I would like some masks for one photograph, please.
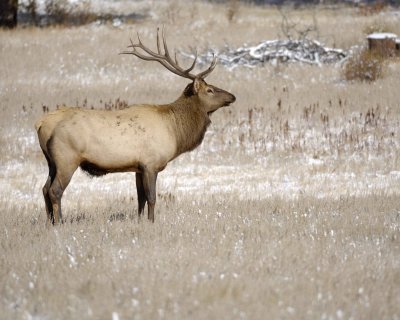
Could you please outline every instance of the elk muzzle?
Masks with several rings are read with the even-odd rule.
[[[230,95],[225,104],[223,105],[225,106],[229,106],[230,104],[235,102],[236,101],[236,97],[232,94],[228,94]]]

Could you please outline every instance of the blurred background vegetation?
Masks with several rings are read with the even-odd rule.
[[[62,0],[0,0],[0,27],[7,28],[15,28],[18,24],[43,26],[56,25],[79,25],[91,23],[98,20],[105,21],[110,21],[116,18],[122,18],[124,22],[135,21],[142,16],[133,13],[116,17],[112,14],[94,13],[91,9],[91,4],[96,0],[83,0],[78,2],[74,1]],[[366,15],[378,12],[389,6],[400,6],[400,0],[341,0],[303,0],[299,1],[287,0],[204,0],[204,2],[212,2],[227,6],[230,15],[233,19],[239,3],[244,3],[263,6],[273,5],[278,6],[290,5],[296,8],[313,5],[338,5],[357,6]]]

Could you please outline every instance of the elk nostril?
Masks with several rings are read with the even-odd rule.
[[[235,102],[236,101],[236,97],[233,95],[232,96],[232,102]]]

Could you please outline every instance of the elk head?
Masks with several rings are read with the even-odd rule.
[[[198,98],[206,113],[211,114],[212,113],[221,107],[228,106],[236,100],[235,96],[224,90],[219,88],[212,85],[207,84],[202,78],[195,78],[192,84],[190,84],[193,88],[193,92]]]

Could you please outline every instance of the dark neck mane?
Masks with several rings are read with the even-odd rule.
[[[176,135],[177,145],[177,149],[176,156],[194,149],[202,143],[207,128],[211,122],[206,112],[203,111],[196,96],[192,96],[188,97],[183,94],[178,100],[171,104],[165,106],[165,110],[170,118]]]

